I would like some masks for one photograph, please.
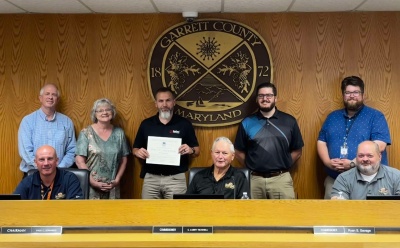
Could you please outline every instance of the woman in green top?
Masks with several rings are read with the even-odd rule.
[[[127,157],[130,153],[124,132],[121,128],[113,126],[110,122],[116,117],[116,109],[112,102],[106,98],[96,100],[91,111],[91,119],[93,123],[81,131],[77,141],[75,161],[79,169],[88,169],[90,172],[90,183],[91,187],[89,197],[91,199],[119,199],[120,195],[119,184],[126,167],[127,161]]]

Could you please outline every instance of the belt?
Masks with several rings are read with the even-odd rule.
[[[261,173],[253,171],[252,170],[251,175],[258,176],[265,178],[269,178],[278,176],[284,173],[289,172],[289,170],[281,170],[277,171],[273,171],[269,173]]]
[[[172,176],[176,174],[168,174],[154,173],[149,172],[147,173],[159,176]]]

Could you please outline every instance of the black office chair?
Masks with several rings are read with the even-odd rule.
[[[189,175],[188,184],[190,184],[193,179],[195,175],[196,174],[200,171],[204,169],[208,168],[210,167],[191,167],[189,171]],[[250,174],[251,174],[249,169],[240,167],[234,167],[237,169],[243,172],[245,175],[247,179],[249,190],[251,189],[251,185]],[[250,192],[248,192],[248,196],[250,196]]]
[[[89,182],[90,171],[84,169],[70,168],[58,168],[60,169],[72,172],[73,173],[77,176],[80,183],[81,188],[83,192],[84,199],[89,199],[90,181]],[[32,174],[38,170],[36,169],[32,169],[28,171],[28,176]]]

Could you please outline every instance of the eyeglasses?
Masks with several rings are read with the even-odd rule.
[[[265,96],[267,99],[271,99],[276,95],[272,94],[259,94],[256,96],[260,99],[263,99]]]
[[[112,112],[112,109],[99,109],[101,110],[97,110],[94,112],[98,113],[111,112]]]
[[[348,97],[348,96],[352,95],[356,97],[360,96],[360,94],[364,93],[360,91],[356,91],[350,92],[351,91],[346,91],[345,90],[344,95]]]

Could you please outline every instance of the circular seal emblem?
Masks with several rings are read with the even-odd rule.
[[[272,64],[268,47],[262,37],[254,30],[240,23],[226,20],[212,19],[206,19],[188,23],[180,23],[167,30],[156,40],[151,52],[148,68],[148,83],[153,96],[159,87],[169,87],[176,95],[176,105],[174,109],[174,113],[189,119],[196,126],[203,126],[210,127],[231,125],[239,122],[245,117],[255,111],[257,107],[253,95],[258,84],[272,81]]]

